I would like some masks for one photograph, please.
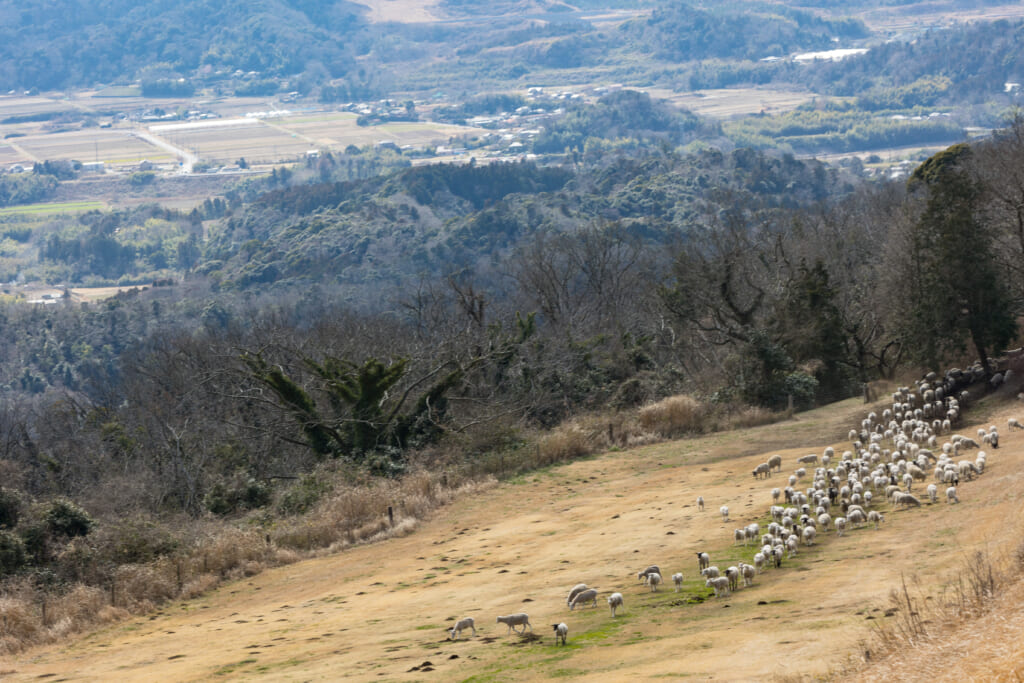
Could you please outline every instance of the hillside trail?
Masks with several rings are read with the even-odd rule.
[[[888,595],[904,578],[937,597],[949,575],[977,548],[997,550],[1019,537],[1019,513],[1024,490],[1024,432],[1007,433],[1004,425],[1020,404],[1003,403],[971,413],[959,433],[972,434],[978,424],[1000,424],[1002,445],[990,454],[984,476],[960,486],[961,505],[940,504],[889,512],[879,531],[865,526],[839,538],[830,533],[727,598],[713,599],[698,577],[696,553],[704,549],[721,568],[752,557],[755,548],[733,544],[733,530],[756,520],[764,527],[772,487],[784,486],[800,455],[846,449],[845,434],[869,409],[853,400],[804,413],[783,423],[612,452],[532,473],[446,506],[409,535],[270,570],[225,586],[198,600],[167,604],[159,611],[69,641],[0,660],[4,680],[119,681],[271,680],[275,681],[546,680],[642,680],[681,676],[706,681],[822,680],[861,656],[872,619],[883,619]],[[568,610],[565,594],[578,581],[600,589],[597,606]],[[784,455],[783,475],[755,481],[751,469],[773,452]],[[527,611],[534,630],[523,636],[508,633],[496,616]],[[637,571],[659,563],[669,585],[654,593],[636,581]],[[476,620],[476,635],[450,642],[444,629],[466,615]],[[625,608],[612,620],[605,601],[613,590],[624,593]],[[563,621],[569,625],[569,645],[555,646],[551,625]],[[674,593],[669,575],[684,573],[684,593]],[[697,495],[705,498],[706,511],[696,510]],[[728,505],[728,522],[718,511]]]

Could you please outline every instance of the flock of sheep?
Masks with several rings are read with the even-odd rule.
[[[783,559],[795,556],[801,544],[813,547],[819,532],[843,536],[848,529],[872,524],[877,530],[885,515],[871,507],[882,494],[894,509],[922,506],[922,500],[914,493],[922,488],[931,503],[937,503],[939,486],[944,486],[947,504],[960,503],[958,485],[984,473],[987,455],[980,447],[998,448],[999,436],[996,426],[978,430],[976,439],[952,433],[970,396],[962,387],[977,379],[977,372],[953,370],[940,377],[931,372],[913,388],[902,387],[892,394],[892,404],[879,415],[871,411],[849,435],[853,447],[837,457],[834,448],[826,447],[820,457],[815,453],[799,457],[785,487],[771,489],[770,521],[764,531],[756,521],[734,531],[735,544],[761,543],[750,564],[740,562],[721,571],[706,552],[697,552],[699,575],[718,598],[752,585],[756,576],[770,566],[781,567]],[[565,601],[570,610],[589,604],[596,607],[599,591],[581,583],[571,589]],[[774,455],[753,469],[753,477],[768,479],[782,472],[783,456]],[[637,572],[637,579],[654,591],[664,583],[662,571],[656,564]],[[507,623],[510,632],[518,625],[532,630],[527,613],[497,616],[497,623]],[[466,616],[448,630],[450,639],[458,639],[462,631],[470,628],[476,634],[474,619]],[[624,603],[622,592],[614,592],[606,598],[613,618]],[[556,642],[566,643],[569,628],[564,622],[552,625]],[[670,576],[677,592],[683,588],[683,573]],[[1024,430],[1022,422],[1010,417],[1007,428]],[[724,521],[729,521],[729,508],[723,504],[719,511]],[[704,511],[705,499],[699,495],[696,502],[698,511]],[[967,451],[979,449],[973,460],[964,457]],[[800,482],[809,477],[808,486],[799,489]],[[934,482],[926,484],[929,469]]]

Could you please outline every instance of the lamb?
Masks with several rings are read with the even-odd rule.
[[[567,599],[567,605],[571,605],[574,598],[581,592],[588,589],[587,584],[581,583],[573,587],[569,593]]]
[[[710,566],[710,559],[709,555],[705,552],[697,552],[698,561],[699,567],[699,571],[702,571]]]
[[[577,604],[583,605],[587,602],[591,602],[595,608],[597,603],[596,598],[599,592],[595,589],[591,588],[583,591],[576,595],[570,604],[570,610],[573,610]]]
[[[750,587],[752,584],[757,572],[757,567],[743,563],[739,563],[739,570],[744,582],[744,587]]]
[[[648,575],[648,581],[652,592],[657,592],[657,588],[662,582],[662,578],[660,573],[652,573]],[[596,607],[596,600],[595,605]]]
[[[623,597],[621,593],[616,592],[610,595],[607,599],[611,612],[613,619],[616,615],[616,609],[623,606]]]
[[[728,595],[730,582],[727,577],[717,577],[715,578],[710,578],[706,580],[706,586],[714,589],[715,597],[719,597],[722,595]]]
[[[724,521],[729,521],[729,507],[724,505],[720,507],[720,512]]]
[[[697,501],[698,510],[700,511],[704,511],[705,505],[704,499],[703,496],[698,496]]]
[[[473,636],[476,637],[474,619],[471,617],[466,617],[457,621],[452,628],[448,630],[450,639],[458,640],[461,635],[461,631],[467,628],[472,628]]]
[[[529,626],[531,631],[533,630],[526,613],[517,613],[505,616],[498,616],[496,623],[505,623],[508,627],[507,634],[512,632],[515,626],[522,626],[522,630],[516,632],[521,633],[525,633],[526,627]]]
[[[710,578],[716,578],[720,576],[720,572],[717,566],[710,566],[701,571],[701,575]]]
[[[949,504],[960,503],[958,496],[956,486],[952,486],[946,489],[946,494],[947,501]]]
[[[565,646],[568,632],[568,626],[564,623],[552,624],[555,635],[555,640],[556,644],[561,638],[561,644]]]
[[[675,592],[680,592],[682,587],[683,579],[684,578],[682,573],[676,573],[672,575],[672,579],[675,586]]]
[[[782,456],[777,454],[770,457],[767,462],[770,468],[774,469],[777,471],[781,472],[782,460]],[[1024,429],[1024,426],[1021,427]]]

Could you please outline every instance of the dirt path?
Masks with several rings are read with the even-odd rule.
[[[550,679],[633,680],[673,677],[736,681],[826,676],[845,661],[862,656],[861,639],[902,574],[938,591],[941,579],[975,547],[1002,545],[1008,533],[1004,516],[1018,515],[1024,491],[1024,433],[1003,434],[1003,446],[991,453],[983,477],[961,486],[962,504],[889,512],[881,529],[856,529],[840,539],[826,533],[819,543],[730,597],[685,604],[683,598],[707,593],[697,578],[696,551],[708,550],[719,567],[750,559],[754,550],[732,544],[733,529],[756,520],[764,525],[771,487],[785,485],[780,478],[756,482],[749,473],[768,451],[783,453],[785,475],[795,470],[797,456],[844,444],[836,437],[866,412],[857,402],[846,402],[783,424],[609,454],[536,473],[450,505],[409,536],[270,571],[223,588],[201,600],[169,605],[156,615],[127,622],[61,646],[42,649],[0,662],[9,680],[208,681],[218,679],[407,681],[431,679],[489,681]],[[636,572],[650,563],[685,574],[685,593],[650,592],[636,582]],[[568,611],[564,594],[580,580],[601,590],[598,607]],[[496,615],[528,611],[538,640],[506,634]],[[448,642],[444,628],[465,615],[476,618],[477,636]],[[613,621],[604,600],[614,590],[625,594],[625,609]],[[569,624],[569,646],[553,646],[551,623]],[[1012,405],[994,412],[983,422],[1004,425]],[[731,520],[725,523],[717,511],[721,504],[730,507]],[[693,501],[703,494],[708,511],[698,512]],[[960,433],[972,434],[976,425],[965,425]]]

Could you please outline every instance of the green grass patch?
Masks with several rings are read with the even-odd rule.
[[[102,210],[106,208],[106,204],[98,201],[84,201],[76,202],[33,204],[0,208],[0,216],[8,215],[31,214],[38,215],[68,213],[82,213],[94,210]]]
[[[257,660],[252,658],[248,658],[235,663],[226,665],[214,671],[213,675],[220,676],[225,676],[230,674],[243,667],[257,662]]]

